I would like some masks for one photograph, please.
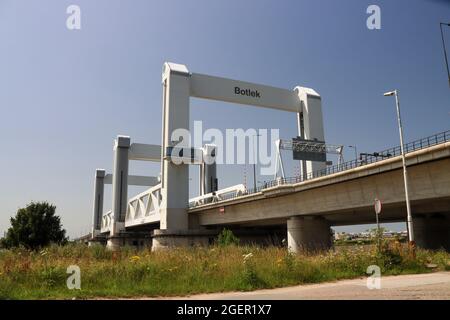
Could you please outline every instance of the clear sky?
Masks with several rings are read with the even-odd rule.
[[[400,92],[406,141],[412,140],[450,129],[450,91],[446,77],[438,22],[450,20],[450,2],[433,0],[250,1],[194,1],[42,0],[38,1],[0,0],[0,196],[0,233],[7,229],[11,215],[32,200],[53,202],[70,236],[78,236],[90,229],[94,170],[101,166],[110,172],[112,165],[112,143],[117,134],[130,135],[133,141],[159,144],[161,140],[161,69],[165,60],[185,64],[193,71],[291,89],[297,85],[314,88],[322,95],[326,140],[332,144],[357,145],[359,152],[375,151],[399,144],[393,98],[383,98],[382,93],[395,88]],[[279,128],[282,139],[296,135],[296,123],[293,114],[195,99],[192,104],[191,119],[203,120],[204,128]],[[220,186],[225,186],[243,182],[244,166],[223,166],[219,171]],[[367,7],[373,3],[381,7],[381,30],[370,30],[366,27]],[[68,30],[66,9],[71,3],[81,7],[81,30]],[[158,175],[159,165],[132,163],[131,173]],[[104,210],[110,208],[109,187]],[[353,150],[346,149],[346,159],[352,158]],[[445,36],[450,46],[450,27]]]

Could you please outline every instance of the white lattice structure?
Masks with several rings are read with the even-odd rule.
[[[109,210],[109,211],[103,214],[101,224],[101,233],[109,232],[111,227],[112,221],[112,210]]]
[[[144,224],[151,223],[159,222],[160,218],[159,211],[162,199],[161,194],[161,184],[157,184],[159,185],[154,186],[132,198],[128,202],[126,215],[125,220],[125,227]]]

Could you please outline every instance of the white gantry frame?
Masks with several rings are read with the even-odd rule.
[[[162,200],[160,212],[160,229],[185,230],[189,228],[187,210],[189,199],[189,187],[188,164],[176,164],[171,161],[170,152],[174,146],[189,148],[188,142],[181,142],[179,137],[171,136],[176,129],[189,130],[189,119],[190,97],[207,99],[268,108],[297,113],[298,135],[304,139],[312,140],[325,141],[324,136],[321,101],[320,95],[312,89],[296,86],[293,91],[257,84],[194,73],[190,73],[186,66],[173,63],[165,63],[162,72],[163,94],[162,162],[161,175],[161,188]],[[325,163],[319,162],[305,161],[303,167],[305,173],[321,170],[326,167]]]
[[[118,136],[114,143],[114,174],[106,174],[105,169],[97,169],[95,177],[92,233],[93,237],[101,233],[109,233],[113,235],[127,227],[145,224],[156,223],[160,222],[160,205],[162,201],[160,177],[128,175],[129,160],[133,160],[157,162],[161,162],[161,146],[130,142],[130,136]],[[210,144],[194,151],[197,156],[192,163],[200,165],[200,194],[211,193],[217,189],[216,164],[210,159],[215,157],[216,146]],[[103,214],[104,184],[113,184],[112,209]],[[149,186],[149,189],[128,200],[127,197],[129,185],[140,186]],[[208,163],[204,162],[206,158],[210,158]],[[113,179],[115,174],[117,178]]]
[[[127,198],[129,185],[154,187],[156,185],[160,185],[160,181],[159,177],[128,175],[129,160],[134,160],[160,162],[161,156],[161,146],[136,143],[131,143],[130,137],[118,135],[114,142],[114,153],[113,174],[106,174],[105,169],[97,169],[95,175],[93,212],[92,235],[94,237],[100,233],[110,232],[112,235],[124,229],[128,206],[128,202]],[[112,184],[112,209],[103,215],[104,184]]]

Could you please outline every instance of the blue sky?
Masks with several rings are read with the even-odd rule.
[[[322,95],[326,139],[329,143],[358,146],[360,152],[379,150],[399,144],[393,99],[381,96],[383,92],[395,88],[400,92],[406,141],[450,129],[450,90],[447,82],[438,23],[450,20],[450,5],[448,1],[416,0],[379,1],[350,0],[334,1],[193,1],[42,0],[38,1],[0,0],[0,134],[2,142],[0,158],[0,232],[6,230],[15,211],[32,200],[46,200],[55,204],[69,235],[77,236],[90,229],[94,169],[100,167],[112,170],[112,141],[117,134],[131,135],[133,141],[145,143],[161,143],[161,68],[165,61],[184,63],[192,71],[287,88],[299,85],[314,88]],[[193,99],[190,119],[202,120],[205,128],[279,128],[281,137],[290,138],[296,134],[295,117],[290,113]],[[219,171],[220,185],[224,186],[243,182],[244,166],[223,166]],[[70,31],[66,27],[66,9],[71,3],[81,7],[81,30]],[[381,7],[381,30],[368,30],[366,9],[372,3]],[[159,166],[133,162],[130,173],[158,175]],[[354,151],[347,149],[345,158],[350,159]],[[450,46],[450,28],[445,36]],[[105,208],[110,207],[108,194]]]

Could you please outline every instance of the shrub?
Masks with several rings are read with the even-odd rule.
[[[239,243],[239,238],[236,237],[231,230],[225,228],[222,231],[219,235],[217,240],[217,244],[220,246],[238,245]]]

